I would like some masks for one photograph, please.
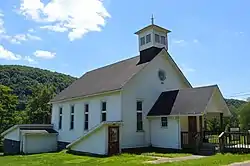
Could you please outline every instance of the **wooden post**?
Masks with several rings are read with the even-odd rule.
[[[200,131],[199,131],[201,135],[201,141],[203,141],[204,137],[202,136],[204,136],[202,122],[202,116],[199,116],[199,127]]]
[[[224,131],[223,122],[223,113],[220,113],[220,128],[221,132]]]

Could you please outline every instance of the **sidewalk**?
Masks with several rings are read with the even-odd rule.
[[[169,162],[185,161],[186,160],[197,159],[202,158],[207,156],[191,155],[193,156],[178,157],[174,158],[160,157],[152,157],[158,160],[148,161],[144,163],[146,163],[157,164]]]

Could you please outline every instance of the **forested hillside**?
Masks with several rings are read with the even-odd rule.
[[[23,110],[25,109],[25,106],[28,100],[28,98],[32,93],[32,88],[40,84],[43,85],[47,85],[53,87],[54,87],[54,92],[57,93],[61,91],[74,81],[77,78],[75,78],[71,76],[59,73],[32,67],[23,66],[15,65],[0,65],[0,84],[4,85],[12,89],[14,94],[18,96],[18,109]]]
[[[15,124],[30,123],[50,123],[51,111],[51,105],[47,103],[50,101],[52,97],[61,91],[77,79],[71,76],[59,73],[32,67],[13,65],[0,65],[0,132]],[[225,126],[239,126],[240,121],[239,118],[239,108],[247,102],[244,101],[231,99],[227,99],[226,101],[233,115],[231,118],[225,119]],[[220,127],[218,125],[219,123],[215,120],[211,122],[211,130],[215,130]]]

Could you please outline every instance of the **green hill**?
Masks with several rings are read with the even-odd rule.
[[[10,87],[13,91],[13,93],[17,95],[19,100],[19,102],[18,109],[23,110],[27,101],[28,97],[32,93],[31,91],[32,87],[38,84],[49,85],[54,86],[55,88],[55,92],[57,93],[61,91],[73,82],[76,78],[71,76],[55,72],[50,72],[52,71],[42,69],[24,66],[16,65],[0,65],[0,84]]]
[[[22,111],[25,107],[25,104],[27,101],[28,96],[31,94],[31,88],[37,84],[47,84],[56,87],[55,93],[59,93],[61,91],[73,82],[76,78],[71,76],[56,72],[50,72],[52,71],[42,69],[24,66],[16,65],[0,65],[0,84],[2,84],[11,88],[18,97],[19,99],[19,107]],[[226,101],[230,109],[237,109],[241,106],[246,103],[245,101],[232,99],[226,99]]]

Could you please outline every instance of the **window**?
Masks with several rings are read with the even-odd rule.
[[[101,119],[102,123],[104,121],[106,121],[106,115],[107,109],[106,111],[107,107],[107,102],[102,102],[101,107],[101,112],[102,116]]]
[[[155,34],[155,42],[160,43],[160,36],[157,34]]]
[[[165,36],[161,36],[161,44],[167,45],[166,44],[166,37]]]
[[[84,125],[84,130],[88,130],[88,124],[89,118],[88,117],[89,109],[89,105],[87,104],[85,104],[84,117],[85,115],[84,120],[85,120]]]
[[[145,44],[145,37],[141,37],[140,40],[140,44],[141,46]]]
[[[168,127],[168,118],[166,117],[161,117],[161,126],[164,127]]]
[[[142,101],[137,101],[136,107],[137,109],[137,131],[142,131],[143,130],[143,126],[142,113]]]
[[[70,130],[74,129],[74,105],[71,106],[70,120]]]
[[[62,127],[62,107],[60,107],[59,110],[59,122],[58,129],[60,130]]]
[[[149,35],[146,35],[146,43],[152,42],[151,41],[151,34],[147,34]]]

